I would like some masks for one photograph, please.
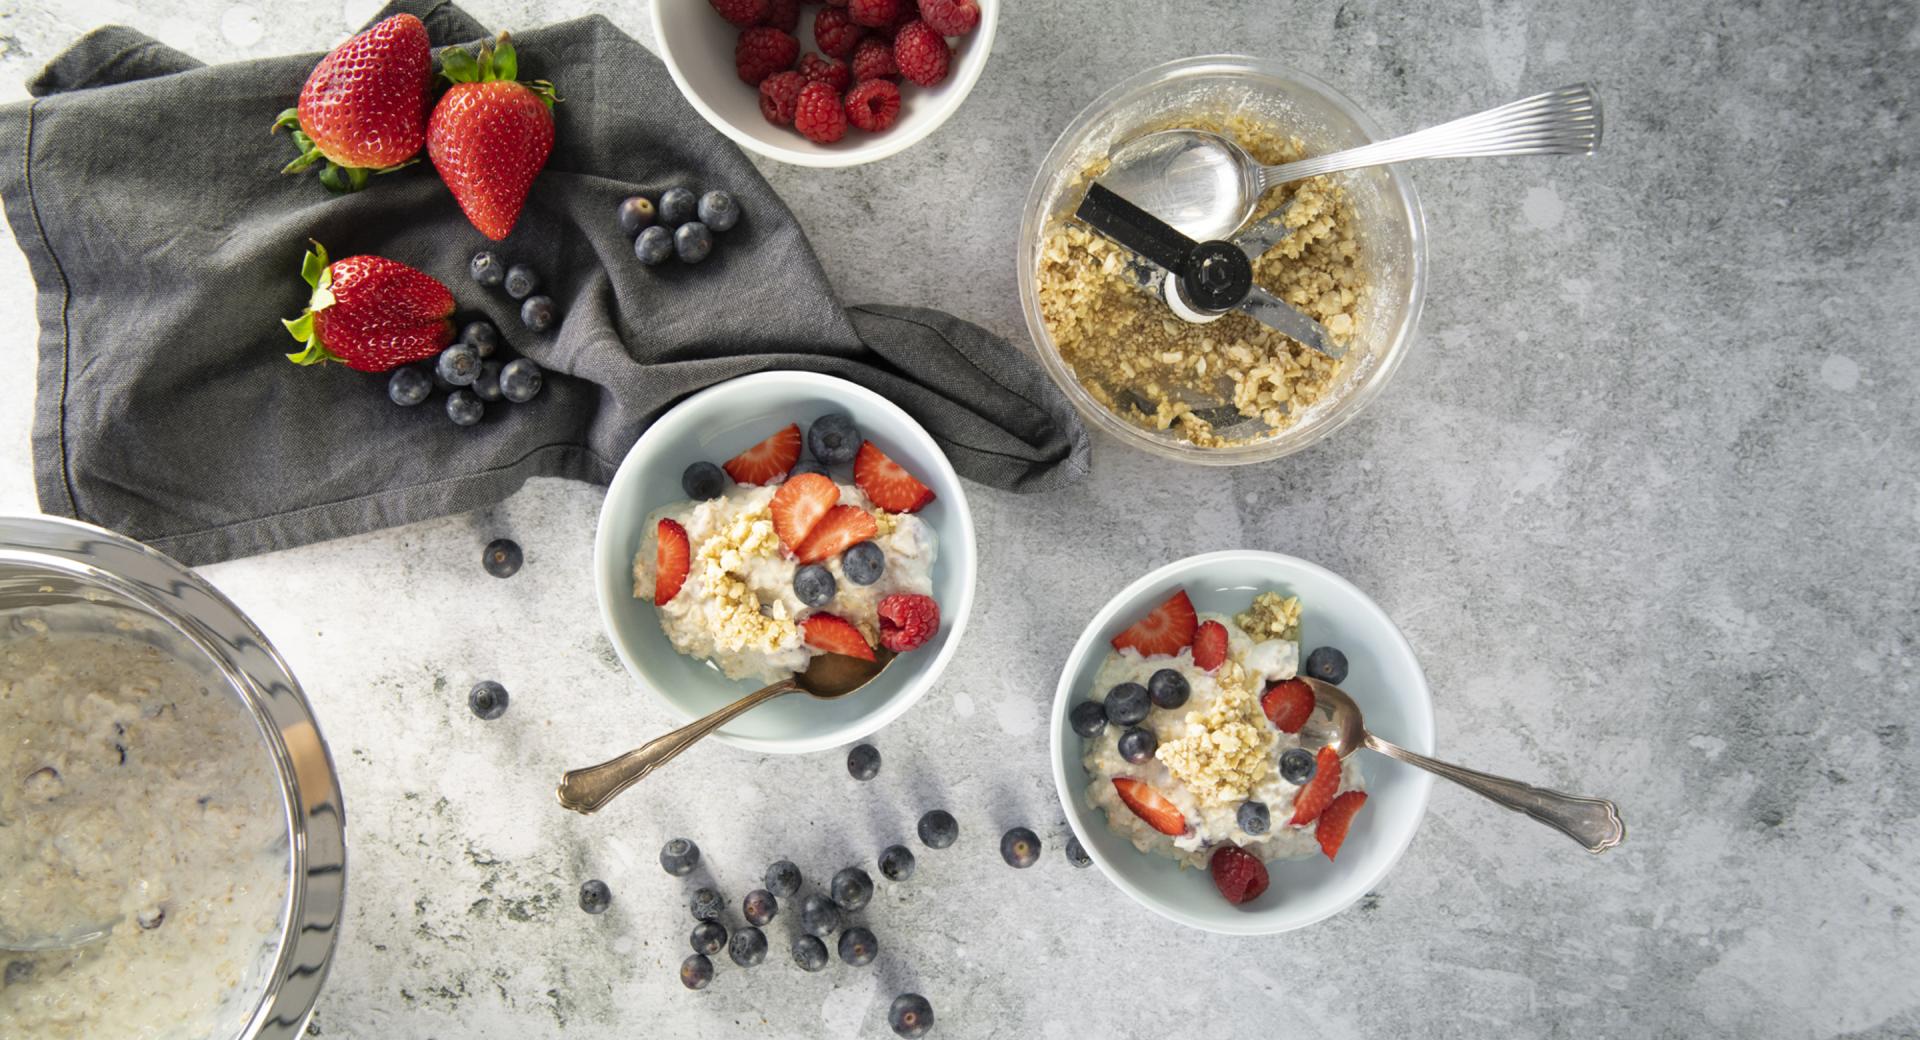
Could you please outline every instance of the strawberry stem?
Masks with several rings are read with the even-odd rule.
[[[287,355],[288,359],[299,365],[311,365],[339,359],[321,342],[316,325],[316,313],[334,304],[335,298],[331,288],[332,274],[325,247],[310,239],[311,249],[304,255],[300,277],[312,288],[308,308],[294,319],[283,319],[283,324],[292,337],[305,345],[302,350]]]
[[[503,30],[492,44],[482,44],[476,55],[460,47],[447,47],[441,53],[441,73],[451,84],[517,81],[518,67],[517,52],[508,33]],[[537,95],[549,108],[560,99],[552,83],[543,79],[521,83]]]

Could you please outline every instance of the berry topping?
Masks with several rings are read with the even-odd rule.
[[[1349,791],[1340,795],[1320,814],[1316,830],[1316,836],[1324,853],[1330,860],[1335,858],[1346,837],[1352,818],[1363,806],[1367,799],[1367,793],[1359,791]]]
[[[713,967],[710,957],[696,952],[685,959],[680,968],[680,978],[685,987],[692,990],[704,989],[711,981],[713,974]]]
[[[881,600],[876,608],[880,629],[880,644],[897,653],[914,650],[926,643],[939,629],[939,610],[937,602],[925,595],[904,593],[896,593]]]
[[[736,483],[761,485],[772,484],[785,476],[799,459],[801,451],[801,434],[797,424],[791,424],[725,463],[723,468]]]
[[[1097,736],[1104,730],[1106,723],[1105,706],[1099,702],[1088,700],[1077,703],[1069,713],[1070,726],[1078,736],[1089,739]]]
[[[1315,705],[1315,697],[1310,687],[1304,682],[1297,679],[1289,679],[1272,683],[1261,696],[1261,708],[1273,724],[1283,732],[1298,733],[1311,716]]]
[[[806,644],[822,651],[872,661],[876,659],[873,650],[857,628],[849,622],[833,614],[815,613],[801,622],[802,635]]]
[[[783,545],[790,550],[797,549],[823,518],[840,501],[840,489],[830,478],[816,474],[804,474],[787,479],[774,495],[769,505],[774,530]]]
[[[837,946],[841,959],[850,966],[861,967],[871,963],[877,955],[878,947],[877,939],[870,930],[862,926],[855,926],[847,929],[840,935]]]
[[[831,573],[826,567],[816,564],[801,566],[796,570],[792,583],[796,597],[807,606],[820,607],[831,601],[836,593],[836,583]]]
[[[1001,841],[1000,850],[1004,860],[1011,866],[1020,869],[1028,868],[1038,861],[1042,846],[1041,840],[1031,829],[1024,827],[1014,827],[1005,832]]]
[[[918,820],[917,831],[922,842],[930,848],[943,849],[952,845],[957,839],[959,831],[957,821],[948,811],[936,809],[927,812]]]
[[[1162,794],[1143,781],[1129,777],[1115,777],[1113,783],[1120,798],[1127,807],[1156,830],[1172,836],[1184,835],[1188,827],[1180,810]]]
[[[813,27],[815,41],[820,50],[828,56],[843,59],[848,58],[865,32],[864,27],[854,24],[848,12],[843,7],[829,6],[816,15]]]
[[[843,413],[829,413],[816,420],[808,427],[806,440],[807,450],[820,462],[830,465],[839,465],[854,462],[862,443],[860,433],[850,416]]]
[[[469,692],[469,707],[473,714],[483,720],[493,720],[502,716],[507,709],[509,702],[509,694],[505,687],[496,681],[487,680],[477,683]]]
[[[949,71],[951,51],[945,39],[923,21],[915,21],[901,27],[894,37],[894,55],[897,66],[906,79],[924,87],[934,86],[945,79]]]
[[[1227,660],[1228,638],[1225,628],[1217,622],[1210,620],[1199,625],[1195,633],[1192,649],[1192,654],[1195,665],[1205,671],[1211,673]]]
[[[925,1036],[934,1025],[933,1009],[925,997],[914,993],[907,993],[895,998],[889,1008],[888,1023],[897,1036],[911,1039]]]
[[[861,83],[875,79],[898,79],[899,71],[894,59],[892,44],[887,40],[877,36],[871,36],[861,39],[853,53],[850,63],[854,82]]]
[[[856,780],[865,781],[873,779],[880,771],[882,759],[878,749],[869,744],[861,743],[849,751],[847,762],[848,773]]]
[[[1236,823],[1242,831],[1250,835],[1260,835],[1268,832],[1271,825],[1270,810],[1265,803],[1250,800],[1241,804],[1236,811]]]
[[[1304,785],[1314,777],[1316,770],[1316,762],[1314,753],[1305,748],[1293,747],[1282,752],[1279,758],[1278,767],[1281,777],[1289,783],[1297,786]]]
[[[1343,652],[1334,647],[1324,646],[1314,650],[1307,656],[1302,670],[1306,675],[1337,686],[1346,679],[1349,668],[1347,659]]]
[[[891,881],[904,882],[911,877],[916,865],[913,853],[903,845],[896,844],[888,847],[881,853],[878,863],[880,872]]]
[[[899,16],[901,7],[912,0],[849,0],[847,11],[851,20],[856,24],[868,27],[882,27],[892,25]]]
[[[803,135],[816,143],[829,144],[840,140],[846,133],[847,119],[840,95],[830,84],[814,81],[807,83],[798,96],[794,122],[795,128]]]
[[[769,866],[764,877],[764,886],[778,897],[790,897],[796,893],[802,882],[801,872],[797,866],[788,860],[780,860]]]
[[[744,28],[756,25],[766,19],[769,13],[770,5],[769,0],[709,0],[715,11],[733,25]]]
[[[690,570],[690,547],[687,533],[682,525],[668,517],[658,521],[657,534],[655,592],[654,601],[657,606],[663,606],[672,600],[682,588]]]
[[[1117,726],[1131,726],[1145,719],[1151,708],[1150,697],[1146,688],[1137,683],[1123,682],[1113,687],[1108,693],[1104,703],[1107,721]]]
[[[689,839],[676,838],[666,842],[659,854],[659,860],[664,870],[674,876],[686,876],[696,867],[700,860],[700,852],[696,844]]]
[[[1315,774],[1310,782],[1296,795],[1294,815],[1290,821],[1293,826],[1302,826],[1314,822],[1333,801],[1341,780],[1341,765],[1339,757],[1331,748],[1321,747],[1316,754]]]
[[[1227,844],[1219,847],[1210,858],[1209,868],[1217,888],[1228,902],[1237,905],[1251,901],[1265,892],[1270,884],[1266,865],[1257,857],[1237,845]]]
[[[483,568],[491,575],[498,578],[507,578],[513,576],[520,568],[523,562],[523,553],[521,547],[514,541],[502,538],[490,542],[483,550]]]
[[[829,58],[810,52],[801,59],[796,69],[808,82],[825,82],[838,91],[845,91],[851,82],[851,71],[846,62],[833,58]]]
[[[1117,751],[1127,762],[1137,765],[1153,760],[1158,745],[1156,736],[1152,731],[1136,725],[1123,733],[1117,742]]]
[[[590,914],[600,914],[610,907],[611,893],[605,882],[596,879],[587,881],[581,884],[578,897],[581,909]]]
[[[931,29],[945,37],[964,36],[972,32],[979,24],[981,13],[976,0],[918,0],[920,16]]]
[[[852,505],[836,505],[819,520],[805,540],[792,550],[801,563],[819,562],[839,554],[854,545],[878,537],[878,526],[872,515],[865,510]]]
[[[1184,589],[1178,589],[1145,617],[1112,639],[1111,644],[1118,650],[1132,649],[1144,656],[1168,656],[1176,654],[1192,642],[1198,623],[1194,608]]]
[[[717,466],[710,462],[702,460],[689,465],[682,475],[682,488],[689,498],[697,500],[708,500],[717,497],[723,493],[727,479],[724,472]]]
[[[864,541],[851,546],[843,552],[841,559],[842,570],[848,580],[858,585],[872,585],[883,575],[885,567],[885,554],[875,542]]]
[[[1180,707],[1187,701],[1190,693],[1190,686],[1185,677],[1176,669],[1167,668],[1158,670],[1150,677],[1147,686],[1153,704],[1162,708],[1171,709]]]
[[[845,106],[848,120],[854,127],[867,132],[882,132],[890,128],[897,118],[901,105],[900,91],[891,81],[884,79],[872,79],[861,83],[846,95]]]
[[[871,442],[862,442],[854,461],[854,482],[876,506],[889,512],[900,513],[916,512],[935,499],[934,493],[895,462]]]
[[[767,12],[763,17],[760,24],[769,26],[791,33],[797,29],[799,20],[801,0],[768,0]]]

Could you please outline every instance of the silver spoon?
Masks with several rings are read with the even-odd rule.
[[[107,937],[119,922],[120,917],[97,925],[86,926],[60,934],[24,939],[0,931],[0,952],[8,953],[35,954],[66,951],[90,945]]]
[[[803,691],[818,699],[829,700],[847,696],[868,684],[886,668],[896,656],[890,649],[878,648],[874,662],[835,653],[816,656],[805,671],[769,685],[707,715],[607,762],[565,773],[556,793],[562,807],[585,814],[596,812],[623,791],[719,727],[748,710],[784,694]]]
[[[1327,173],[1425,158],[1591,154],[1601,142],[1602,121],[1599,101],[1592,85],[1577,83],[1420,131],[1321,156],[1275,166],[1262,166],[1235,142],[1219,134],[1193,129],[1172,129],[1144,135],[1115,148],[1100,182],[1199,242],[1225,238],[1249,221],[1260,198],[1274,186]]]
[[[1565,833],[1592,853],[1600,853],[1623,842],[1626,828],[1614,803],[1601,799],[1567,794],[1445,763],[1394,745],[1369,733],[1364,727],[1360,709],[1348,694],[1331,684],[1300,675],[1315,694],[1315,712],[1300,734],[1307,745],[1325,744],[1343,759],[1362,747],[1445,777],[1507,808],[1521,812]]]

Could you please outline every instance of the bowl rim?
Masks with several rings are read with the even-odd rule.
[[[613,624],[614,610],[635,602],[630,593],[618,598],[604,578],[615,547],[611,508],[620,497],[632,495],[644,455],[658,447],[661,427],[671,415],[715,398],[747,393],[767,383],[794,385],[853,399],[898,418],[908,437],[937,460],[940,473],[953,492],[940,491],[941,497],[951,503],[958,543],[966,552],[949,557],[962,567],[959,609],[942,603],[942,622],[950,627],[938,653],[888,701],[867,718],[810,737],[774,738],[745,737],[729,733],[724,726],[711,732],[711,738],[741,749],[766,753],[801,754],[827,750],[866,737],[894,721],[925,696],[942,675],[961,644],[975,597],[978,567],[976,534],[965,490],[945,451],[911,415],[875,391],[838,377],[810,371],[776,369],[747,374],[715,384],[686,397],[655,419],[626,453],[608,486],[595,525],[592,572],[602,628],[630,677],[683,724],[699,716],[674,701],[650,679]],[[941,534],[942,551],[951,551],[952,537]],[[631,563],[623,560],[623,565],[630,574]]]
[[[946,88],[922,121],[910,126],[899,125],[854,147],[828,151],[774,145],[752,136],[721,115],[696,92],[674,56],[665,30],[666,8],[674,5],[667,0],[656,0],[651,5],[650,17],[656,52],[683,97],[708,123],[743,149],[791,165],[823,169],[852,167],[888,158],[924,140],[948,121],[970,94],[991,57],[1000,0],[977,0],[982,15],[978,26],[967,38],[966,52],[950,71],[950,83],[936,85]]]
[[[1226,448],[1201,448],[1190,443],[1163,440],[1113,414],[1090,395],[1062,359],[1039,311],[1036,271],[1031,255],[1039,244],[1048,184],[1062,167],[1078,137],[1129,95],[1164,81],[1207,74],[1242,73],[1288,80],[1313,92],[1352,121],[1369,141],[1383,139],[1380,126],[1341,91],[1312,75],[1275,60],[1245,54],[1211,54],[1177,59],[1144,69],[1121,80],[1083,107],[1060,133],[1035,172],[1023,210],[1021,237],[1015,258],[1018,290],[1031,344],[1046,371],[1090,425],[1122,443],[1174,461],[1211,466],[1235,466],[1270,461],[1300,452],[1326,439],[1355,419],[1391,380],[1415,341],[1430,276],[1424,210],[1410,178],[1400,164],[1377,167],[1385,174],[1409,219],[1409,301],[1375,371],[1341,403],[1341,411],[1322,422],[1308,439],[1283,444],[1277,437]]]
[[[1377,869],[1365,876],[1354,888],[1352,897],[1299,919],[1273,923],[1267,913],[1246,914],[1226,924],[1197,917],[1179,907],[1154,898],[1125,876],[1081,829],[1077,814],[1098,811],[1078,807],[1067,776],[1066,716],[1075,694],[1072,682],[1098,638],[1126,602],[1201,567],[1218,563],[1243,562],[1294,569],[1346,588],[1383,623],[1391,647],[1412,662],[1418,681],[1410,706],[1429,739],[1405,742],[1408,748],[1430,756],[1433,752],[1434,717],[1431,691],[1413,649],[1390,615],[1354,583],[1325,567],[1291,555],[1263,550],[1231,549],[1193,555],[1163,565],[1134,580],[1108,600],[1086,624],[1062,666],[1049,719],[1049,750],[1056,792],[1069,828],[1104,876],[1133,901],[1179,924],[1215,934],[1270,935],[1308,927],[1344,911],[1393,871],[1406,852],[1425,818],[1433,784],[1433,774],[1414,769],[1408,779],[1419,805],[1411,826],[1393,838],[1394,848]]]

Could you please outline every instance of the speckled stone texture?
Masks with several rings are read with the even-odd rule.
[[[981,538],[982,606],[945,681],[877,741],[887,759],[878,780],[855,784],[838,752],[791,760],[704,744],[594,819],[555,808],[556,775],[656,734],[670,719],[626,678],[598,627],[588,570],[597,489],[538,482],[496,510],[204,569],[276,639],[315,700],[344,777],[352,832],[351,917],[314,1032],[355,1038],[884,1036],[886,1002],[904,988],[930,996],[942,1036],[1910,1036],[1920,1033],[1915,636],[1920,624],[1920,353],[1920,136],[1914,124],[1920,33],[1913,4],[1472,2],[1155,4],[1054,0],[1014,5],[984,79],[951,124],[900,157],[851,171],[767,167],[848,298],[942,307],[1012,336],[1024,336],[1011,255],[1030,173],[1062,125],[1101,89],[1147,64],[1200,52],[1256,50],[1332,80],[1391,129],[1406,129],[1572,80],[1597,79],[1607,102],[1607,144],[1596,159],[1427,164],[1414,173],[1429,219],[1433,278],[1419,347],[1367,415],[1319,449],[1261,468],[1189,470],[1097,442],[1094,477],[1069,492],[1030,499],[971,488]],[[1633,828],[1628,844],[1602,858],[1444,784],[1403,864],[1356,909],[1292,936],[1240,941],[1179,930],[1066,860],[1042,725],[1058,664],[1087,617],[1136,573],[1189,552],[1236,546],[1284,550],[1333,567],[1370,592],[1405,628],[1435,687],[1442,752],[1470,765],[1618,799]],[[909,836],[917,814],[939,804],[957,813],[963,837],[865,911],[883,949],[875,966],[803,975],[785,952],[796,900],[784,906],[767,963],[746,973],[720,957],[712,988],[690,995],[675,977],[693,920],[654,856],[667,836],[693,836],[733,908],[773,858],[791,856],[814,883]],[[84,29],[121,19],[212,61],[330,46],[378,7],[366,0],[295,5],[87,1],[0,6],[3,96]],[[33,507],[26,459],[32,300],[23,260],[0,248],[1,349],[17,376],[0,395],[0,508]],[[471,2],[481,18],[508,27],[599,11],[646,39],[644,3]],[[1047,844],[1041,865],[1015,876],[998,859],[998,833],[1032,825]],[[526,546],[526,569],[506,582],[481,573],[480,546],[505,534]],[[466,688],[483,677],[507,684],[513,707],[492,724],[467,713]],[[612,910],[594,918],[576,908],[577,884],[593,876],[612,885]]]

